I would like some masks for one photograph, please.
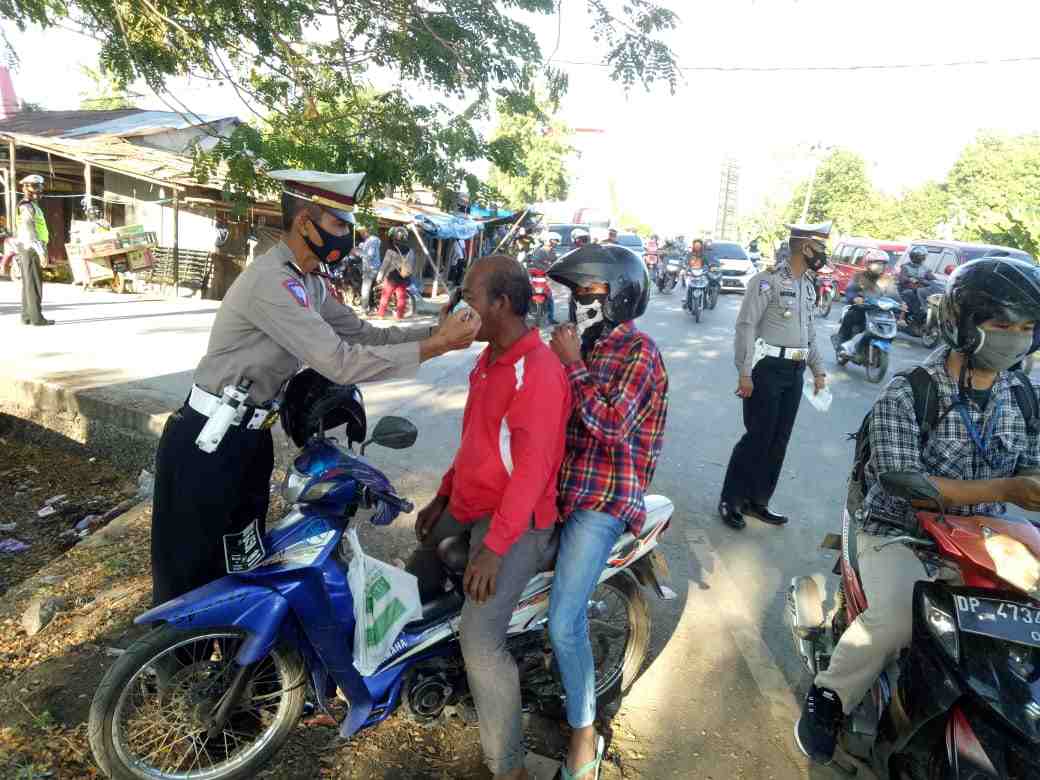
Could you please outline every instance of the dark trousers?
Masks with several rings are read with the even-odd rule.
[[[42,273],[40,263],[35,251],[31,249],[26,249],[18,252],[17,257],[21,273],[22,294],[21,299],[21,318],[23,323],[41,324],[44,320],[41,307],[42,295]]]
[[[863,308],[856,306],[850,306],[845,309],[838,334],[838,340],[842,343],[846,342],[855,335],[864,330],[866,325],[866,314]]]
[[[790,437],[800,404],[805,363],[766,356],[758,362],[752,373],[754,388],[751,397],[743,400],[743,412],[746,432],[734,448],[728,467],[721,497],[739,510],[747,501],[767,506],[776,489]]]
[[[273,445],[270,430],[248,430],[241,426],[231,426],[215,453],[204,453],[194,443],[206,420],[204,416],[185,405],[168,419],[157,450],[152,522],[151,553],[153,580],[153,604],[158,605],[217,579],[227,573],[222,535],[239,532],[256,518],[263,532],[269,501],[269,488],[273,465]]]

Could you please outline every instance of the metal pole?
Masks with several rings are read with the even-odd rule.
[[[522,211],[523,212],[510,229],[510,232],[505,234],[505,237],[500,241],[498,243],[493,254],[497,255],[504,245],[509,242],[513,235],[520,226],[524,218],[530,210],[530,205]]]
[[[173,247],[172,251],[173,257],[173,279],[175,291],[175,297],[179,299],[179,197],[179,191],[175,189],[173,196]]]
[[[805,224],[807,220],[807,214],[813,190],[815,178],[818,167],[818,162],[814,162],[813,169],[807,188],[800,219],[801,224]]]
[[[86,203],[87,208],[92,207],[92,203],[93,199],[92,194],[92,167],[88,162],[84,167]]]
[[[435,279],[439,279],[439,271],[436,264],[433,260],[419,232],[414,223],[410,223],[409,227],[416,239],[419,247],[423,253],[427,262],[432,266],[435,272]]]
[[[431,297],[436,298],[438,294],[438,284],[440,281],[440,272],[444,251],[444,242],[441,238],[438,242],[437,258],[435,263],[436,273],[432,288]]]
[[[9,180],[8,195],[9,200],[8,211],[9,230],[13,236],[16,232],[12,229],[17,221],[16,217],[14,216],[17,209],[17,185],[16,162],[16,146],[13,138],[8,145],[9,163],[8,182]]]

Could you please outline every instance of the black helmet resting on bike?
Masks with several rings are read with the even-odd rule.
[[[961,265],[951,277],[939,307],[939,323],[943,338],[952,349],[970,356],[977,354],[987,339],[986,332],[979,327],[982,323],[991,320],[1013,323],[1032,321],[1040,323],[1040,268],[1028,262],[1007,258],[984,258]],[[1031,345],[1019,360],[1037,347],[1037,330],[1035,326]]]
[[[290,381],[284,395],[284,400],[280,413],[281,426],[297,447],[303,447],[311,437],[320,431],[327,431],[345,424],[349,442],[365,442],[367,430],[367,423],[363,397],[356,385],[340,385],[332,382],[313,369],[307,368],[295,375]]]
[[[609,290],[602,302],[602,318],[615,325],[638,318],[644,313],[648,305],[650,286],[649,274],[644,264],[633,252],[619,245],[601,245],[587,245],[566,255],[549,269],[548,276],[553,280],[569,288],[573,294],[577,288],[605,282]]]
[[[917,246],[912,248],[909,254],[910,263],[911,262],[916,265],[921,265],[927,257],[927,250],[923,247]]]

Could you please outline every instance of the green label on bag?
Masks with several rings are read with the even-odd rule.
[[[384,576],[380,575],[369,582],[367,589],[366,608],[370,614],[374,612],[374,602],[378,601],[391,590],[391,585]]]
[[[406,611],[402,602],[395,597],[384,610],[371,622],[365,628],[367,646],[372,647],[380,644],[394,625]]]

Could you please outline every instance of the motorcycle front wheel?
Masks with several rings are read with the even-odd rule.
[[[887,372],[889,359],[888,353],[872,344],[868,347],[868,351],[864,365],[867,381],[874,384],[880,383],[883,379]]]
[[[823,295],[819,307],[821,317],[825,319],[828,318],[832,308],[833,302],[833,292],[828,292]]]
[[[176,780],[199,777],[208,780],[242,780],[255,777],[285,743],[301,715],[307,689],[307,671],[298,653],[279,646],[258,663],[218,736],[209,737],[206,719],[228,689],[237,666],[233,661],[246,635],[231,629],[185,631],[163,624],[136,642],[107,671],[92,702],[89,720],[89,739],[94,758],[111,780]]]
[[[712,287],[709,292],[708,297],[708,303],[707,308],[714,310],[717,305],[719,297],[719,289],[715,287]]]

